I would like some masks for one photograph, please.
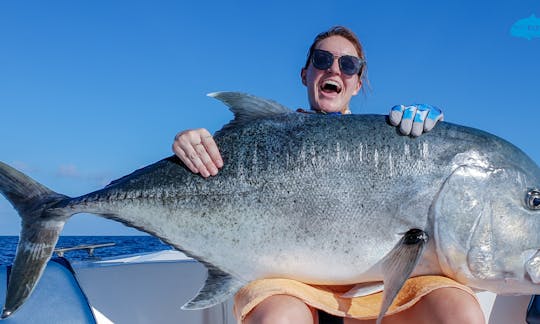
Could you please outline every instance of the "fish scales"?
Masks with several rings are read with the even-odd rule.
[[[232,94],[234,100],[248,100],[239,108],[224,99],[235,113],[235,120],[216,133],[215,138],[225,164],[217,176],[206,179],[190,172],[174,155],[114,181],[103,189],[73,199],[51,192],[50,207],[45,206],[40,212],[43,219],[64,220],[74,213],[93,213],[116,220],[154,235],[205,264],[209,270],[209,278],[234,278],[230,291],[234,292],[240,285],[259,278],[284,277],[315,284],[349,284],[382,280],[383,264],[411,229],[420,229],[430,238],[415,270],[411,275],[444,274],[476,289],[489,289],[495,292],[527,293],[540,291],[531,281],[540,270],[525,271],[524,264],[533,267],[532,261],[540,246],[540,222],[534,206],[527,205],[526,199],[540,184],[540,171],[533,161],[513,145],[492,135],[472,128],[441,122],[432,131],[417,138],[402,136],[379,115],[355,115],[333,116],[287,112],[276,104],[253,97]],[[9,185],[33,188],[45,196],[49,191],[0,163],[0,190],[17,205],[17,195]],[[216,302],[204,287],[199,295],[209,300],[202,308]],[[25,231],[40,231],[40,224],[31,225]],[[32,279],[16,279],[34,282],[40,276],[38,272]],[[25,300],[25,296],[14,294],[13,300]],[[25,225],[29,218],[22,215]],[[268,107],[273,113],[263,112]]]
[[[429,161],[423,153],[424,146],[430,139],[429,134],[417,139],[394,135],[396,130],[381,122],[382,116],[348,116],[328,118],[316,115],[291,114],[246,125],[242,128],[220,133],[216,138],[226,164],[217,177],[203,179],[182,167],[175,158],[169,158],[122,179],[96,194],[103,196],[124,195],[140,201],[135,213],[131,203],[125,207],[123,199],[101,201],[94,211],[91,207],[88,212],[120,214],[127,224],[144,224],[144,230],[157,234],[175,246],[232,273],[242,263],[247,273],[238,274],[246,281],[253,280],[255,276],[280,273],[291,266],[278,260],[291,259],[314,266],[312,259],[318,259],[321,264],[345,263],[339,251],[347,251],[357,258],[357,263],[347,258],[349,272],[366,270],[365,256],[354,252],[352,246],[345,246],[335,237],[347,237],[362,244],[370,244],[388,251],[396,240],[392,238],[386,246],[380,244],[380,238],[371,234],[384,228],[383,237],[395,236],[411,227],[423,227],[427,222],[427,210],[420,210],[413,214],[403,209],[400,197],[415,197],[419,173],[427,174],[432,171],[451,173],[445,164],[436,164],[434,151]],[[255,260],[263,255],[266,260],[262,266],[253,261],[255,269],[245,266],[245,259],[232,264],[225,256],[236,250],[246,251],[246,260]],[[387,160],[376,159],[377,154],[383,155],[400,150],[405,145],[409,146],[410,154],[406,156],[396,152],[392,168],[401,171],[389,177]],[[298,273],[294,268],[297,279],[315,283],[327,283],[325,274]],[[191,252],[201,250],[211,237],[221,237],[211,257]],[[154,199],[149,193],[161,191],[172,196],[179,208],[170,210],[168,200]],[[362,148],[363,161],[335,159],[338,148],[355,157]],[[437,190],[427,190],[432,196],[421,196],[417,205],[427,208]],[[455,147],[446,140],[443,145],[431,144],[438,147],[441,153],[453,156],[445,147]],[[270,245],[277,237],[283,237],[283,246]],[[356,278],[340,278],[340,283],[353,283]],[[382,216],[382,223],[373,228],[373,219]],[[313,151],[315,156],[330,157],[322,160],[312,160]],[[229,235],[231,226],[237,226],[235,235]],[[172,219],[176,222],[175,227],[166,228]],[[291,241],[297,251],[292,254],[290,250]],[[443,176],[431,175],[426,181]],[[403,188],[397,191],[395,187],[401,183]],[[183,241],[197,242],[191,246]],[[182,238],[179,242],[168,237]],[[398,227],[395,219],[402,220]],[[441,185],[434,182],[433,189]],[[163,224],[155,220],[163,219]],[[252,151],[257,153],[255,160]]]
[[[413,213],[402,207],[401,197],[417,197],[418,174],[426,174],[426,183],[438,175],[427,176],[430,172],[451,172],[440,167],[433,158],[427,160],[422,151],[429,135],[417,140],[394,135],[395,130],[383,123],[380,116],[350,116],[327,118],[315,115],[291,114],[246,125],[242,128],[220,133],[216,138],[226,164],[217,177],[204,179],[192,174],[171,158],[138,172],[99,193],[105,195],[117,191],[133,190],[143,193],[164,190],[171,193],[180,208],[171,211],[167,202],[142,196],[136,213],[132,212],[133,207],[122,207],[122,200],[104,208],[109,212],[119,214],[130,224],[144,223],[144,229],[167,239],[167,242],[231,273],[241,265],[244,271],[237,275],[247,281],[260,277],[293,271],[295,278],[314,283],[329,283],[326,272],[292,268],[291,262],[302,264],[301,268],[343,263],[344,273],[360,273],[379,259],[366,263],[365,256],[352,246],[345,246],[335,237],[348,237],[358,244],[369,244],[386,252],[393,246],[396,236],[411,227],[423,227],[427,222],[427,209],[440,183],[435,182],[427,193],[417,198],[416,205],[425,207]],[[410,156],[395,154],[394,170],[402,170],[391,177],[386,174],[387,161],[375,158],[377,154],[385,155],[403,146],[405,142],[410,144]],[[356,156],[358,147],[363,147],[364,158],[362,162],[334,158],[338,149]],[[210,255],[195,253],[208,245],[210,237],[221,237]],[[245,259],[232,262],[227,256],[234,251],[244,251]],[[340,283],[351,283],[358,279],[351,275],[337,279]],[[312,153],[329,158],[315,161],[308,156]],[[246,260],[265,259],[261,264],[252,261],[253,266],[246,266]],[[163,215],[164,224],[155,221],[157,215]],[[171,220],[176,220],[175,228],[166,228]],[[374,229],[374,218],[383,219]],[[271,244],[279,236],[283,244]],[[373,232],[381,231],[381,227],[385,230],[378,238]],[[440,152],[450,154],[444,147],[439,146]],[[380,244],[381,236],[390,243]],[[347,262],[339,251],[346,251]],[[254,160],[252,151],[258,154]],[[284,155],[290,157],[287,164]],[[178,242],[170,237],[181,238]],[[401,184],[402,190],[395,190]]]

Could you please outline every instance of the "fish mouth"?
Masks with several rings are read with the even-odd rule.
[[[533,255],[525,262],[525,269],[530,279],[533,283],[538,284],[540,283],[540,248],[539,250],[535,250]]]
[[[324,80],[320,85],[320,87],[319,87],[322,92],[329,93],[337,93],[337,94],[341,93],[342,89],[342,87],[340,83],[334,80],[327,79],[329,80]]]

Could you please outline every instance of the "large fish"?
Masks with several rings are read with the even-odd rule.
[[[184,308],[195,309],[209,307],[228,298],[249,281],[262,278],[285,277],[313,284],[354,284],[383,281],[385,288],[380,320],[404,282],[410,276],[442,274],[473,288],[499,293],[540,294],[540,193],[540,168],[519,149],[500,138],[478,130],[442,122],[433,131],[417,138],[402,136],[380,115],[356,115],[334,116],[293,112],[272,101],[238,93],[219,93],[212,95],[227,104],[235,114],[235,119],[214,135],[225,161],[223,168],[217,176],[207,179],[191,173],[176,157],[169,157],[115,181],[103,189],[75,198],[56,193],[0,162],[0,190],[22,216],[22,230],[2,316],[7,317],[19,308],[31,293],[49,259],[65,222],[75,213],[91,213],[115,220],[153,235],[200,261],[208,267],[208,277],[204,287]],[[359,285],[347,294],[353,295],[363,292]]]

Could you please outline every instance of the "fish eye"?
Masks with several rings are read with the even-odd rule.
[[[528,191],[526,199],[526,204],[529,209],[534,210],[540,210],[540,189],[535,188]]]

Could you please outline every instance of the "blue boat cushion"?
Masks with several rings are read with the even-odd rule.
[[[2,324],[21,323],[96,323],[96,322],[87,298],[81,288],[68,261],[64,258],[55,258],[48,263],[44,272],[33,293],[22,307],[12,315],[6,319],[2,321]],[[8,278],[10,268],[0,267],[0,301],[5,301]]]

